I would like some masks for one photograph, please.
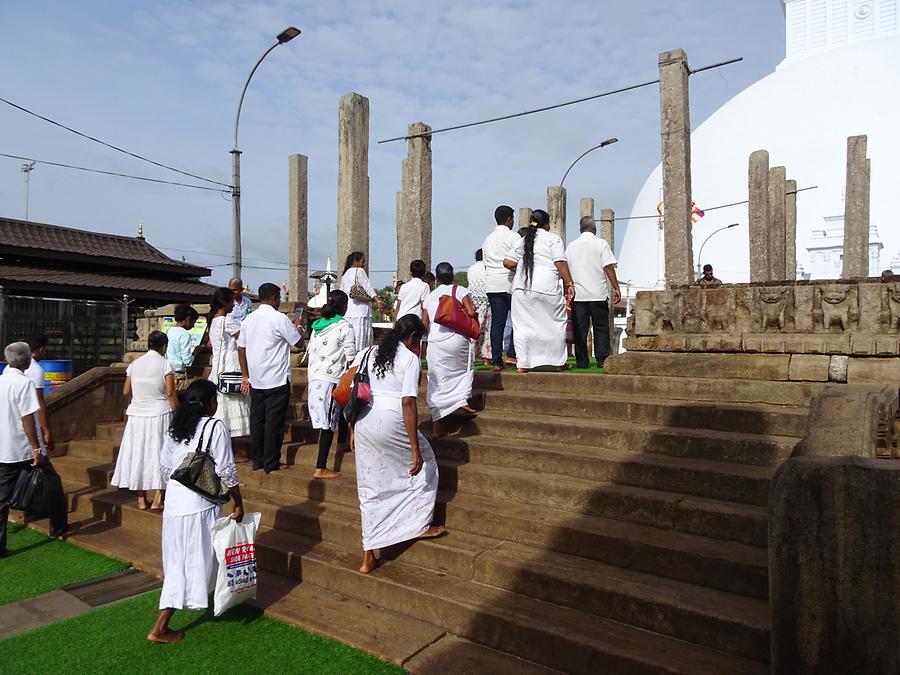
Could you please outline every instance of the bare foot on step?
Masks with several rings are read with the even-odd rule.
[[[380,566],[381,562],[380,560],[376,558],[373,551],[365,551],[362,565],[360,566],[359,571],[364,574],[368,574]]]
[[[159,643],[173,643],[181,640],[184,636],[184,631],[174,631],[170,629],[167,629],[160,633],[156,633],[152,632],[147,634],[147,640]]]
[[[433,538],[438,537],[445,533],[446,531],[444,526],[433,526],[435,525],[429,527],[416,538],[421,539]]]
[[[315,469],[313,476],[316,479],[325,479],[338,478],[342,475],[338,472],[326,469]]]

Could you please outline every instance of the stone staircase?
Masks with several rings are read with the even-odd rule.
[[[766,504],[771,473],[804,433],[809,399],[824,386],[813,383],[633,375],[476,373],[480,414],[434,445],[440,467],[439,518],[449,529],[447,537],[398,546],[382,552],[387,563],[370,575],[360,575],[360,529],[353,454],[334,459],[345,476],[333,481],[312,481],[316,435],[304,418],[305,369],[294,369],[296,418],[287,428],[284,453],[294,468],[267,475],[239,465],[246,508],[262,514],[257,550],[262,576],[258,604],[273,616],[350,643],[419,672],[546,672],[550,669],[576,673],[768,673],[769,631]],[[99,424],[95,438],[71,441],[66,456],[53,459],[70,495],[73,521],[82,521],[72,539],[160,574],[159,514],[137,509],[131,493],[108,488],[123,424]],[[246,439],[235,439],[237,452],[246,449]]]

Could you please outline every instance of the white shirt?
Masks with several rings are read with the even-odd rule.
[[[45,372],[36,359],[32,358],[31,364],[24,372],[25,376],[31,381],[35,389],[36,393],[44,393],[45,380]],[[40,446],[41,454],[47,455],[43,434],[40,424],[38,413],[34,413],[33,417],[35,424],[36,432]]]
[[[431,290],[425,282],[418,278],[413,278],[402,285],[398,294],[398,299],[399,305],[397,313],[397,318],[410,314],[414,314],[421,319],[422,315],[422,305]]]
[[[218,506],[176,481],[169,480],[172,472],[178,468],[188,453],[207,448],[207,440],[211,437],[209,448],[210,455],[215,464],[216,473],[226,487],[233,487],[239,483],[238,474],[234,461],[230,435],[221,421],[213,420],[206,424],[211,418],[202,416],[192,438],[186,442],[177,442],[167,432],[160,456],[160,464],[166,491],[164,514],[171,516],[181,516],[200,512]],[[206,432],[202,440],[204,448],[199,448],[200,437],[205,424]]]
[[[34,450],[26,436],[22,422],[23,417],[36,413],[40,408],[36,391],[30,379],[19,369],[7,365],[0,377],[0,438],[0,463],[18,463],[32,460]]]
[[[370,377],[370,383],[374,406],[379,396],[392,398],[417,397],[418,393],[421,364],[420,359],[401,343],[398,347],[392,369],[386,371],[383,376],[378,376],[374,368],[374,363],[379,347],[374,347],[368,361],[367,367]],[[364,356],[370,350],[366,349],[359,352],[350,367],[359,367]]]
[[[301,340],[301,336],[288,317],[267,304],[260,304],[259,308],[244,319],[237,345],[246,349],[246,354],[250,384],[255,389],[271,389],[285,385],[290,381],[290,348]]]
[[[577,239],[570,244],[566,250],[566,257],[575,287],[575,301],[583,302],[590,301],[606,301],[609,297],[609,291],[608,280],[605,274],[604,268],[609,265],[615,265],[617,262],[607,242],[591,232],[583,232]]]
[[[139,417],[156,417],[171,411],[171,406],[165,394],[165,377],[174,372],[171,362],[154,350],[150,350],[127,366],[126,373],[131,379],[132,400],[125,412],[128,416]]]
[[[492,233],[482,243],[483,260],[485,271],[485,285],[487,293],[511,293],[512,283],[515,273],[505,268],[502,261],[506,258],[513,259],[512,253],[515,247],[521,240],[518,234],[511,229],[504,225],[498,225]]]
[[[359,283],[370,297],[376,296],[376,292],[363,268],[350,268],[342,277],[340,286],[340,290],[344,291],[349,296],[348,308],[344,318],[371,317],[371,303],[363,300],[357,300],[350,297],[350,290],[355,283]]]
[[[249,315],[252,304],[251,300],[245,296],[242,295],[240,300],[235,300],[232,311],[227,315],[230,320],[229,324],[234,323],[239,327],[234,332],[240,329],[240,325],[245,318]]]
[[[526,284],[525,267],[523,260],[525,241],[524,237],[520,239],[511,258],[517,262],[517,267],[513,284],[513,290],[522,290],[526,289],[545,294],[555,295],[560,294],[560,276],[554,262],[565,261],[565,249],[560,237],[541,228],[537,228],[533,251],[533,270]]]
[[[449,284],[444,284],[439,286],[432,291],[426,299],[424,305],[424,309],[428,313],[430,324],[428,338],[429,342],[439,342],[457,334],[453,329],[435,322],[434,318],[437,312],[439,303],[441,297],[452,293],[453,285]],[[456,297],[460,302],[469,295],[469,291],[466,287],[460,286],[456,286]]]

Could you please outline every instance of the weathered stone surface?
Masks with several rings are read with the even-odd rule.
[[[824,332],[840,333],[857,328],[859,315],[858,292],[856,285],[836,284],[829,284],[816,287],[814,294],[813,317],[813,325]]]
[[[518,220],[517,225],[518,229],[529,226],[531,221],[532,209],[527,207],[523,207],[518,209]]]
[[[769,169],[769,185],[768,192],[770,225],[769,234],[769,280],[785,280],[786,241],[785,166],[776,166]]]
[[[655,354],[651,352],[629,352],[609,357],[604,368],[609,374],[641,375],[662,375],[686,377],[728,378],[758,380],[787,381],[789,377],[790,355],[776,354],[703,354],[679,353]]]
[[[793,381],[803,381],[826,382],[829,380],[829,371],[830,357],[826,355],[792,354],[789,369],[789,379]]]
[[[900,358],[856,358],[850,357],[848,368],[848,383],[865,383],[900,382]]]
[[[845,193],[843,261],[842,278],[865,277],[869,275],[869,204],[870,178],[869,163],[866,158],[867,136],[861,135],[847,138],[846,188]]]
[[[594,199],[589,197],[580,199],[580,218],[587,216],[594,218],[595,216],[595,210]]]
[[[615,250],[615,211],[610,208],[602,208],[600,212],[600,226],[598,229],[598,235],[608,243],[611,249]]]
[[[757,150],[750,154],[748,176],[748,211],[750,282],[766,281],[770,279],[769,255],[770,251],[769,236],[770,217],[769,210],[769,156],[767,150]]]
[[[554,186],[547,187],[547,211],[550,217],[550,232],[559,235],[565,245],[566,241],[566,191],[564,187]]]
[[[348,93],[341,97],[339,107],[338,142],[339,146],[337,212],[337,244],[338,266],[342,269],[347,255],[354,251],[362,251],[368,259],[369,249],[369,186],[368,163],[369,127],[369,100],[358,93]]]
[[[900,462],[856,457],[803,457],[791,458],[780,467],[771,483],[769,533],[772,672],[777,675],[794,675],[798,673],[859,673],[888,675],[897,672],[900,656],[900,557]]]
[[[787,180],[785,183],[785,270],[783,279],[790,281],[796,280],[797,261],[796,250],[797,206],[797,180]]]
[[[303,303],[307,302],[309,285],[308,272],[308,158],[300,154],[291,154],[289,158],[289,262],[288,289],[289,299],[295,302]]]
[[[403,161],[402,178],[402,193],[398,200],[397,251],[397,268],[398,278],[405,281],[409,280],[409,265],[413,260],[422,259],[431,270],[432,226],[432,162],[431,135],[408,138],[408,157]],[[420,122],[408,125],[408,135],[428,134],[432,127]]]
[[[690,121],[689,110],[689,68],[686,54],[681,48],[659,54],[658,60],[660,87],[663,190],[665,238],[665,270],[667,287],[693,282],[691,167]]]

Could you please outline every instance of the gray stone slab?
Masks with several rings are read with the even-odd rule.
[[[769,280],[784,280],[785,269],[786,251],[785,167],[781,166],[769,168],[769,181],[768,192],[770,225],[769,226]]]
[[[369,249],[369,187],[368,164],[369,129],[369,100],[360,94],[351,92],[341,97],[339,105],[338,147],[337,248],[337,265],[342,270],[347,254],[356,251],[362,251],[368,259]]]
[[[308,157],[300,154],[291,154],[289,158],[289,267],[288,283],[289,300],[304,304],[308,298],[309,281],[308,276]]]
[[[796,280],[797,260],[796,252],[797,208],[797,180],[786,180],[785,185],[785,270],[784,279],[790,281]]]
[[[565,245],[566,241],[566,196],[567,192],[564,187],[556,186],[551,186],[547,188],[547,209],[550,219],[550,232],[559,235]]]
[[[748,205],[750,282],[768,281],[770,277],[769,252],[769,227],[770,223],[769,208],[769,156],[767,150],[757,150],[750,154],[748,174]]]
[[[413,260],[422,259],[430,270],[432,266],[431,256],[432,240],[432,160],[431,135],[408,138],[408,156],[403,162],[401,179],[402,183],[402,190],[397,202],[398,207],[397,224],[397,271],[399,279],[405,281],[409,280],[409,265]],[[408,125],[408,135],[427,134],[431,131],[431,127],[421,122]]]
[[[869,163],[866,158],[867,136],[861,135],[847,138],[847,151],[844,226],[843,259],[842,278],[865,277],[869,275],[869,208],[870,172]]]
[[[8,638],[23,632],[88,612],[92,609],[90,605],[76,598],[63,590],[57,590],[32,598],[7,604],[0,607],[0,639]]]

